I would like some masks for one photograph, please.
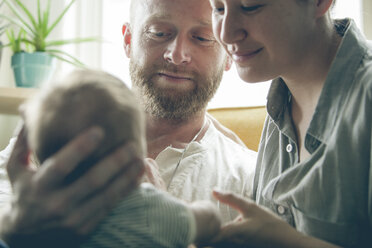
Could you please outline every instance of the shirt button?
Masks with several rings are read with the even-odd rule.
[[[286,151],[289,153],[292,152],[293,148],[294,147],[290,144],[289,143],[286,147]]]
[[[281,215],[283,215],[285,212],[285,208],[283,206],[279,205],[277,208],[277,212]]]

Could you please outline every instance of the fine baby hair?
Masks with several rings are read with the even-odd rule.
[[[128,141],[134,141],[138,153],[143,157],[146,153],[146,149],[144,137],[144,120],[142,112],[138,103],[132,91],[119,79],[105,72],[92,70],[78,70],[73,72],[61,81],[46,87],[37,95],[28,102],[25,108],[25,124],[28,131],[28,139],[30,147],[39,163],[41,163],[50,156],[56,152],[76,136],[84,130],[93,126],[98,126],[104,129],[105,135],[104,139],[93,155],[83,162],[79,168],[79,175],[90,165],[118,147]]]

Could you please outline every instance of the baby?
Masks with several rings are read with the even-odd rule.
[[[146,157],[145,124],[144,116],[136,99],[131,90],[127,88],[123,82],[113,76],[103,72],[88,70],[81,70],[74,72],[61,82],[44,89],[35,97],[28,102],[25,109],[25,123],[28,133],[28,139],[30,147],[40,164],[49,157],[55,153],[74,137],[84,130],[94,125],[102,127],[105,132],[105,138],[93,155],[81,163],[76,171],[67,179],[67,183],[72,182],[93,164],[110,152],[129,141],[133,141],[138,153]],[[215,206],[208,202],[198,202],[187,204],[155,188],[151,184],[143,183],[122,201],[118,205],[91,235],[82,243],[81,247],[186,247],[193,242],[202,243],[213,237],[219,230],[221,223],[219,214]]]

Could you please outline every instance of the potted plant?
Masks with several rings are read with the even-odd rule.
[[[9,43],[2,46],[11,48],[13,52],[11,62],[17,87],[37,87],[50,79],[55,67],[55,58],[77,66],[84,66],[79,60],[60,49],[56,49],[56,47],[68,44],[92,41],[97,41],[97,38],[80,38],[65,40],[59,40],[51,41],[47,38],[65,15],[76,0],[71,0],[67,6],[63,10],[54,21],[50,21],[51,0],[48,0],[46,9],[41,10],[40,0],[37,0],[37,12],[34,16],[29,9],[19,0],[3,0],[14,16],[8,16],[0,13],[0,18],[9,22],[12,25],[6,31]]]

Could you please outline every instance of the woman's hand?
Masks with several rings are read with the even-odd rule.
[[[215,191],[213,194],[219,201],[228,205],[238,210],[242,214],[235,221],[224,226],[221,230],[217,237],[213,238],[211,245],[214,247],[256,247],[260,248],[273,247],[277,248],[282,247],[327,247],[331,248],[336,246],[305,235],[297,231],[286,222],[282,220],[268,209],[259,206],[252,201],[241,198],[231,193],[220,193]]]

